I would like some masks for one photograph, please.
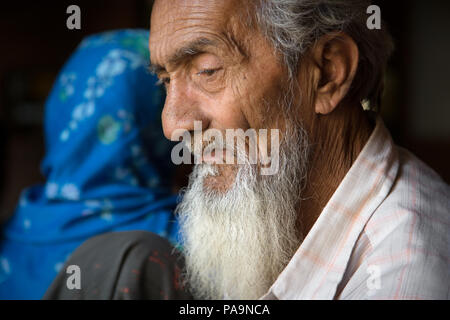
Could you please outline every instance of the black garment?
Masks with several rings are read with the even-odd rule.
[[[84,242],[72,255],[44,295],[43,299],[79,300],[132,299],[194,299],[188,291],[182,284],[181,273],[184,266],[181,253],[174,248],[167,240],[152,233],[144,231],[129,231],[125,232],[115,232],[99,235]],[[68,281],[72,274],[66,272],[68,266],[75,265],[80,268],[80,289],[69,289]]]

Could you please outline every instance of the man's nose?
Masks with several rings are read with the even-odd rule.
[[[180,81],[171,81],[170,87],[168,88],[164,108],[162,114],[162,122],[164,134],[168,140],[177,141],[180,135],[180,130],[194,131],[194,122],[197,121],[201,121],[201,130],[206,129],[209,123],[207,117],[202,112],[200,106],[200,101],[196,100],[189,88]],[[199,129],[198,123],[195,128],[195,129]]]

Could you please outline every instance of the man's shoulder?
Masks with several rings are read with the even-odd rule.
[[[399,172],[396,182],[392,191],[395,195],[403,193],[409,193],[413,197],[412,200],[419,200],[411,204],[428,204],[430,201],[436,204],[445,205],[446,212],[448,212],[450,201],[450,186],[430,167],[409,151],[401,147],[397,147],[398,156],[400,165]]]
[[[393,237],[405,240],[412,238],[434,238],[439,237],[447,239],[450,228],[450,186],[444,182],[440,176],[432,169],[411,153],[403,148],[398,148],[399,158],[399,169],[391,190],[385,199],[374,212],[366,225],[365,232],[374,246],[386,237]]]
[[[365,258],[367,265],[374,265],[380,268],[385,278],[389,280],[396,289],[395,297],[442,297],[448,294],[450,259],[450,188],[433,170],[412,154],[404,149],[398,148],[400,166],[392,188],[387,197],[374,212],[364,228],[364,235],[369,239],[370,247]]]

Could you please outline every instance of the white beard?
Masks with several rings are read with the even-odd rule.
[[[239,165],[234,183],[230,189],[224,193],[217,192],[204,186],[205,178],[218,174],[217,166],[213,164],[200,164],[195,166],[182,202],[177,209],[180,220],[186,264],[186,283],[196,298],[203,299],[257,299],[264,295],[288,263],[301,243],[302,237],[298,229],[299,206],[301,190],[306,176],[308,148],[306,133],[300,128],[291,123],[289,133],[285,134],[280,149],[280,166],[277,174],[269,176],[260,175],[256,166],[248,164]]]

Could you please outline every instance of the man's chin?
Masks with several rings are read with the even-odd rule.
[[[223,194],[227,192],[232,188],[236,178],[239,169],[239,165],[219,164],[210,165],[214,168],[216,174],[210,174],[204,177],[203,183],[204,191],[209,192],[207,191]]]

